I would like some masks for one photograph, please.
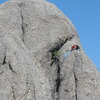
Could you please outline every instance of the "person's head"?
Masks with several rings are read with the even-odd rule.
[[[74,45],[76,45],[75,41],[73,44]]]

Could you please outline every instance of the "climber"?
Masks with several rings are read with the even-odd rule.
[[[76,50],[80,51],[80,47],[74,43],[72,46],[70,51],[72,51]]]
[[[68,56],[67,55],[71,53],[72,51],[76,50],[81,51],[80,47],[77,45],[75,44],[77,43],[74,43],[71,48],[71,50],[67,52],[64,56],[64,58]]]

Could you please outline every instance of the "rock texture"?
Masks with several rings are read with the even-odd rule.
[[[80,43],[78,35],[73,25],[68,18],[65,17],[63,13],[52,4],[44,0],[11,0],[1,5],[0,6],[0,100],[100,100],[100,74],[97,70],[94,65],[84,52]],[[74,41],[76,43],[81,47],[81,51],[73,51],[64,59],[63,55],[70,50],[70,48]],[[59,51],[60,55],[54,59],[53,56],[58,56],[52,54]]]

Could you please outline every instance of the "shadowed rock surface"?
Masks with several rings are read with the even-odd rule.
[[[73,25],[67,17],[56,7],[52,4],[44,0],[11,0],[1,5],[0,6],[0,100],[100,100],[100,74],[97,70],[95,66],[87,56],[82,48],[78,35]],[[74,42],[81,47],[81,51],[76,50],[72,52],[64,59],[64,54],[70,50]],[[56,52],[59,52],[59,56],[57,55],[52,55]],[[56,56],[54,60],[53,56]]]

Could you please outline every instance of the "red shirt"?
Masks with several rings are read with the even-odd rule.
[[[76,45],[74,45],[71,47],[71,51],[72,50],[76,49]]]

